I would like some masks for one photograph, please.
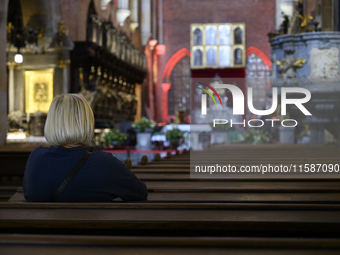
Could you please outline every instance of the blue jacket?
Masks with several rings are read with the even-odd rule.
[[[94,151],[90,156],[86,162],[60,196],[57,201],[60,202],[109,202],[118,197],[125,201],[138,201],[145,200],[148,196],[146,184],[141,181],[120,161],[111,154],[100,151]],[[56,148],[52,146],[48,148],[38,147],[29,156],[26,166],[23,184],[25,198],[29,201],[36,202],[48,201],[50,197],[84,154],[86,149],[82,147],[66,148],[59,146]]]

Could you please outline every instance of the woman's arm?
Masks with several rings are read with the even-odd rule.
[[[146,199],[148,195],[147,188],[144,182],[138,179],[132,171],[128,168],[118,159],[111,155],[110,156],[110,166],[108,170],[107,177],[108,182],[109,180],[109,185],[112,192],[115,196],[120,198],[125,201],[141,201]]]

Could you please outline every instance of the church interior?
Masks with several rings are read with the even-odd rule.
[[[0,0],[0,254],[281,254],[340,254],[340,0]],[[97,152],[111,154],[128,170],[147,186],[148,199],[141,201],[126,201],[118,197],[108,202],[61,201],[57,202],[28,201],[23,185],[28,159],[35,149],[53,147],[45,136],[47,119],[54,98],[62,94],[75,94],[86,100],[94,115],[93,140],[81,146],[93,154]]]

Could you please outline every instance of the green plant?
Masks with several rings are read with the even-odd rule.
[[[112,129],[109,132],[105,133],[103,133],[102,141],[105,145],[114,144],[124,144],[127,139],[128,135],[119,131],[120,130]]]
[[[167,131],[166,135],[166,139],[169,141],[177,142],[181,139],[184,138],[184,135],[182,131],[177,128],[178,127],[173,126],[173,128],[172,129]]]
[[[9,113],[7,117],[8,127],[11,128],[17,128],[21,127],[22,123],[22,113],[19,109],[18,111],[13,111]]]
[[[244,133],[244,141],[245,143],[249,143],[258,144],[267,143],[270,141],[270,137],[268,133],[263,131],[264,130],[256,129],[250,129],[245,132]]]
[[[165,134],[161,132],[156,132],[152,134],[154,135],[152,136],[164,136]]]
[[[139,121],[135,122],[131,125],[133,128],[137,129],[141,132],[143,132],[148,128],[154,128],[155,126],[155,122],[146,118],[147,117],[142,117]]]

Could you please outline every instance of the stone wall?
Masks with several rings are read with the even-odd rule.
[[[6,143],[7,127],[7,83],[6,60],[6,50],[0,50],[0,78],[1,76],[0,83],[0,145],[4,145]],[[7,12],[8,0],[2,0],[0,3],[0,49],[6,49],[7,32],[6,34]]]
[[[162,80],[162,73],[168,61],[175,53],[183,48],[190,50],[190,24],[195,23],[229,23],[244,22],[246,25],[246,48],[253,46],[261,50],[270,59],[270,45],[268,39],[267,33],[275,30],[276,4],[274,0],[189,0],[162,0],[162,13],[161,15],[163,24],[162,31],[162,38],[158,38],[166,47],[165,53],[159,56],[157,70],[158,68],[157,79],[158,81],[156,94],[157,104],[156,115],[158,120],[162,119],[161,113],[163,105],[161,93],[162,91],[162,83],[167,81]]]
[[[267,33],[275,29],[275,1],[271,0],[203,0],[199,1],[195,0],[163,0],[163,14],[164,44],[166,44],[166,62],[174,53],[183,48],[190,49],[190,23],[209,23],[244,22],[246,25],[246,39],[247,47],[252,46],[256,47],[262,51],[270,58],[270,45],[268,41]]]

